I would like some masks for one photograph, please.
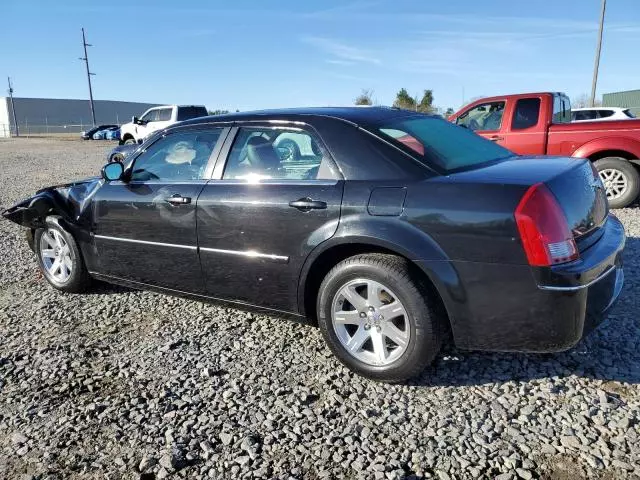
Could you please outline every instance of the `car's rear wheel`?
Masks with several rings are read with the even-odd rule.
[[[132,137],[128,137],[124,139],[123,143],[124,145],[135,144],[136,142],[136,140]]]
[[[627,159],[616,157],[607,157],[593,162],[605,187],[608,201],[611,208],[623,208],[628,206],[636,200],[640,191],[640,176],[634,166]]]
[[[324,337],[332,351],[345,365],[358,374],[377,380],[389,382],[400,382],[417,375],[433,360],[440,350],[442,342],[442,320],[438,316],[426,291],[420,281],[411,274],[407,260],[392,255],[378,254],[365,254],[348,258],[337,265],[328,273],[321,285],[317,301],[318,322]]]
[[[46,227],[35,230],[34,243],[39,266],[45,278],[54,288],[67,292],[76,293],[84,291],[90,283],[90,277],[88,273],[78,246],[73,236],[59,225],[59,220],[55,217],[48,217],[46,221]]]

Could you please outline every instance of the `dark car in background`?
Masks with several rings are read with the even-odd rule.
[[[118,125],[100,125],[92,128],[86,131],[81,132],[81,138],[84,140],[93,140],[96,134],[104,133],[103,138],[100,139],[106,139],[106,131],[116,131],[120,128]]]
[[[547,352],[569,349],[601,321],[620,293],[623,281],[622,254],[626,238],[621,223],[609,213],[602,181],[587,159],[522,157],[468,130],[438,118],[407,111],[375,107],[280,110],[207,117],[177,124],[153,135],[120,162],[107,163],[100,178],[47,188],[4,212],[5,217],[24,226],[46,280],[57,289],[77,293],[87,288],[90,278],[297,318],[318,324],[329,347],[342,362],[357,373],[382,381],[400,381],[418,374],[435,358],[449,332],[459,349]]]

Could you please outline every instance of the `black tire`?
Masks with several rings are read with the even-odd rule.
[[[126,145],[133,144],[137,143],[134,137],[128,137],[123,140],[122,144]]]
[[[600,172],[607,170],[614,170],[620,172],[626,180],[627,186],[621,195],[611,199],[609,194],[607,195],[610,208],[624,208],[632,204],[637,198],[640,193],[640,175],[634,165],[626,159],[618,157],[605,157],[594,162],[595,168]]]
[[[374,380],[392,383],[402,382],[419,374],[434,360],[441,348],[444,335],[444,319],[438,317],[433,300],[420,280],[411,274],[408,261],[396,256],[384,254],[363,254],[348,258],[336,265],[326,276],[320,287],[317,302],[318,323],[326,342],[338,359],[350,369],[360,375]],[[332,307],[334,298],[345,284],[354,279],[370,279],[386,286],[393,291],[404,307],[408,317],[406,324],[410,327],[410,337],[406,349],[399,358],[387,365],[377,366],[361,361],[347,351],[340,341],[333,325],[332,316]]]
[[[46,228],[42,228],[36,229],[34,237],[34,245],[39,267],[43,275],[50,285],[59,290],[70,293],[79,293],[84,291],[89,287],[91,279],[76,241],[70,233],[60,226],[60,218],[51,216],[46,218]],[[55,277],[49,270],[45,264],[45,260],[41,246],[43,241],[43,235],[49,235],[49,230],[54,230],[62,236],[69,248],[69,253],[72,264],[70,273],[66,279],[62,281]]]

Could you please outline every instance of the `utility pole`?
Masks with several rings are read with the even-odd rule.
[[[593,107],[595,102],[597,80],[599,67],[600,56],[602,43],[603,29],[606,6],[606,0],[602,0],[601,14],[600,19],[598,41],[596,52],[592,85],[591,95],[590,102],[590,106]]]
[[[89,90],[90,104],[91,114],[93,125],[94,127],[96,124],[95,117],[94,102],[92,92],[91,80],[91,76],[96,74],[90,72],[89,65],[87,50],[87,46],[93,46],[90,44],[86,43],[85,32],[83,27],[82,29],[82,33],[84,53],[84,57],[80,58],[80,60],[84,61],[86,66],[86,70]]]
[[[16,137],[19,137],[19,129],[16,117],[14,101],[13,96],[13,90],[10,77],[8,77],[8,85],[9,87],[8,92],[10,96],[11,102],[13,121],[15,126],[16,132]],[[10,134],[11,129],[9,127],[9,136]]]

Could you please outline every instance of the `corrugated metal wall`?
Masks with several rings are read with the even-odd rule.
[[[16,115],[17,121],[21,134],[69,133],[78,132],[88,128],[92,124],[89,100],[32,98],[14,97]],[[158,104],[101,100],[94,100],[96,124],[122,124],[128,122],[133,115],[140,116],[147,109]],[[9,111],[10,130],[14,133],[13,119]]]
[[[628,108],[633,112],[636,117],[640,118],[640,90],[630,90],[626,91],[616,92],[603,94],[603,106],[612,107],[619,107]]]

